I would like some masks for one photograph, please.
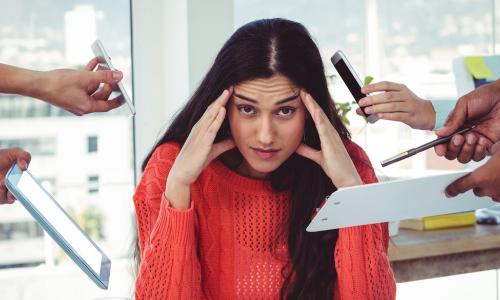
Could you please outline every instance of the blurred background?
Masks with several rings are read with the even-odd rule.
[[[234,30],[252,20],[273,17],[283,17],[300,22],[307,27],[321,51],[332,95],[337,102],[352,102],[352,97],[330,64],[330,58],[336,50],[343,50],[360,77],[373,76],[375,81],[388,80],[406,84],[421,98],[443,101],[456,101],[457,95],[451,60],[461,56],[498,54],[500,47],[500,0],[443,0],[439,1],[347,0],[326,1],[236,0],[205,1],[199,0],[132,1],[124,0],[22,0],[12,1],[0,0],[3,14],[0,20],[0,62],[40,70],[59,68],[83,68],[93,56],[89,46],[97,37],[103,42],[116,68],[124,71],[124,81],[137,107],[137,117],[131,118],[124,108],[108,113],[77,117],[42,102],[18,96],[0,94],[0,148],[19,146],[32,153],[31,171],[114,261],[109,291],[101,291],[84,275],[40,227],[19,203],[0,206],[0,293],[2,299],[103,299],[107,297],[133,298],[135,225],[132,198],[143,158],[179,107],[185,102],[211,64],[218,50]],[[405,125],[383,121],[368,125],[355,112],[354,107],[348,114],[353,139],[366,150],[380,178],[401,178],[421,176],[472,167],[438,158],[431,150],[382,169],[379,161],[433,139],[434,133],[414,130]],[[499,278],[496,264],[483,261],[480,269],[456,266],[462,270],[414,277],[398,280],[398,299],[498,299]],[[477,240],[471,239],[439,246],[453,250],[453,255],[467,253],[476,258],[483,249],[461,247]],[[484,234],[474,228],[473,233],[492,243],[487,249],[500,248],[500,239],[490,226]],[[418,247],[419,237],[409,238],[402,229],[393,239],[393,246],[401,242],[406,247]],[[445,231],[431,233],[433,240],[445,241],[460,233]],[[444,251],[436,254],[431,259],[441,259],[441,264],[455,264]],[[421,257],[399,255],[393,260],[417,260]],[[458,260],[470,259],[460,256]]]

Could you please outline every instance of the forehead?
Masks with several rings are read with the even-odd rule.
[[[235,93],[241,94],[250,98],[257,100],[279,100],[285,97],[291,96],[298,93],[299,89],[296,85],[283,75],[278,74],[268,78],[262,78],[254,79],[242,82],[234,86]]]

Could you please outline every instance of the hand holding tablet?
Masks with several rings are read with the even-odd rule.
[[[6,187],[20,202],[57,243],[79,267],[83,271],[101,288],[107,289],[110,275],[111,261],[97,245],[82,230],[56,201],[39,183],[27,170],[23,172],[15,162],[7,173],[5,180]]]

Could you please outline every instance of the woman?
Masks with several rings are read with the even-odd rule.
[[[145,299],[387,299],[395,299],[395,284],[387,256],[388,236],[386,223],[307,234],[305,228],[324,199],[339,187],[375,182],[376,178],[365,153],[349,139],[349,134],[336,113],[327,86],[319,51],[302,24],[282,19],[267,19],[249,23],[236,31],[220,50],[213,65],[190,100],[177,116],[143,164],[144,174],[134,196],[138,225],[141,263],[136,285],[136,299]]]

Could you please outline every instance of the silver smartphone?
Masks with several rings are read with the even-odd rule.
[[[332,56],[331,61],[335,68],[353,96],[356,102],[358,103],[360,99],[364,98],[366,95],[361,92],[361,89],[363,85],[356,73],[343,52],[339,50]],[[373,123],[378,120],[378,116],[375,114],[366,114],[362,108],[362,111],[369,123]]]
[[[61,206],[42,186],[27,170],[23,171],[14,163],[7,173],[5,179],[5,184],[7,188],[20,202],[45,230],[69,256],[86,275],[98,286],[103,289],[107,289],[109,281],[111,266],[111,260],[74,221]]]
[[[97,39],[91,46],[92,50],[98,61],[100,69],[117,70],[113,66],[111,62],[111,57],[107,53],[101,41]],[[113,91],[121,94],[129,109],[133,117],[136,113],[135,108],[131,99],[127,93],[122,80],[113,87]]]

